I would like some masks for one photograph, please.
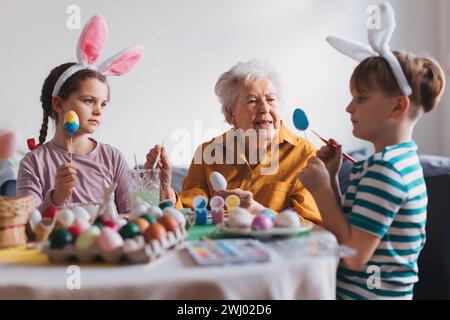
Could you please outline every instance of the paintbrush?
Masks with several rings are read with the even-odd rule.
[[[317,133],[313,130],[311,130],[316,136],[330,147],[334,149],[338,148],[336,147],[338,146],[334,143],[331,143],[331,142],[322,137]],[[356,163],[357,161],[349,155],[347,153],[343,152],[342,155],[346,158],[353,163]]]

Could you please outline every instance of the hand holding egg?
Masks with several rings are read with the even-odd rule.
[[[56,206],[60,206],[64,205],[65,201],[70,197],[76,185],[77,181],[77,171],[75,167],[72,163],[67,163],[62,165],[57,169],[55,187],[52,193],[52,201]]]
[[[220,191],[216,194],[218,195],[224,197],[222,198],[226,198],[230,195],[236,195],[240,200],[240,207],[244,208],[251,212],[251,213],[255,214],[265,208],[261,204],[254,200],[252,192],[244,190],[237,188],[238,189]]]

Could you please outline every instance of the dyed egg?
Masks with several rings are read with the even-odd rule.
[[[269,216],[262,214],[260,214],[254,218],[252,222],[251,227],[254,230],[267,230],[272,229],[274,224],[272,220]]]
[[[250,212],[242,208],[237,207],[232,210],[232,211],[230,216],[227,222],[227,225],[232,228],[238,228],[243,229],[250,228],[254,217],[253,216]]]
[[[70,208],[75,218],[79,218],[89,222],[91,218],[91,216],[88,211],[84,208],[80,206],[75,206]]]
[[[139,218],[133,221],[133,223],[137,225],[139,228],[141,234],[144,234],[145,231],[148,227],[150,223],[146,219],[142,218]]]
[[[218,196],[214,196],[210,201],[210,207],[218,209],[219,208],[223,208],[225,204],[225,200],[222,197]]]
[[[151,206],[146,212],[148,215],[153,216],[157,218],[163,215],[163,212],[161,208],[157,206]]]
[[[298,108],[294,111],[293,116],[293,121],[294,125],[298,130],[302,131],[306,130],[309,126],[309,122],[308,118],[306,114],[302,109]]]
[[[214,191],[218,192],[221,191],[226,190],[227,186],[227,182],[224,176],[220,173],[216,171],[215,171],[210,174],[209,179],[211,185]]]
[[[207,207],[207,201],[206,197],[199,195],[200,196],[196,196],[193,200],[193,207],[196,209],[203,209]]]
[[[159,205],[159,208],[163,210],[166,208],[170,207],[174,207],[174,204],[172,200],[163,200],[165,201],[161,201]]]
[[[300,219],[298,216],[297,212],[292,210],[285,210],[280,213],[275,219],[275,226],[279,227],[290,228],[295,228],[300,227]]]
[[[55,217],[58,210],[56,207],[51,206],[47,208],[46,208],[43,213],[42,216],[44,218],[48,218],[52,220],[53,220],[54,216]]]
[[[71,226],[68,230],[74,239],[75,238],[76,238],[82,233],[79,227],[77,226]]]
[[[90,229],[83,233],[79,235],[75,242],[75,245],[76,249],[81,251],[84,250],[88,249],[95,243],[98,236],[100,235],[101,231],[97,226],[92,226]]]
[[[144,234],[144,237],[147,243],[149,243],[153,240],[158,240],[166,237],[167,236],[167,232],[164,226],[157,222],[153,222],[155,223],[150,223]]]
[[[177,220],[177,221],[181,226],[185,226],[186,224],[186,219],[183,213],[176,209],[172,207],[168,207],[170,208],[165,208],[163,211],[164,215],[170,214],[168,215],[170,215]]]
[[[72,226],[73,227],[77,227],[80,231],[80,233],[83,233],[90,229],[91,226],[89,222],[85,221],[85,220],[80,218],[76,218],[73,223]]]
[[[119,232],[121,236],[125,239],[130,239],[140,234],[140,231],[139,226],[133,223],[127,223],[126,225],[121,228]]]
[[[274,223],[276,216],[276,212],[269,208],[264,208],[264,209],[260,211],[261,216],[262,215],[266,215],[271,218],[271,219]]]
[[[156,220],[164,226],[167,231],[170,231],[174,232],[177,230],[179,230],[179,224],[177,220],[169,214],[166,214]]]
[[[234,208],[238,207],[240,204],[240,198],[238,196],[234,195],[229,195],[225,200],[226,205],[228,209],[232,210]]]
[[[42,215],[41,214],[37,209],[34,209],[31,213],[29,220],[30,226],[32,231],[35,232],[35,230],[36,226],[40,223],[42,219]]]
[[[64,229],[58,229],[53,232],[53,233],[50,239],[50,248],[53,249],[63,249],[66,245],[71,243],[73,239],[73,238],[70,232]]]
[[[124,242],[122,238],[119,233],[118,233],[113,229],[109,227],[105,226],[101,231],[101,234],[97,237],[96,242],[97,245],[100,250],[104,252],[110,252],[115,250],[123,246]]]
[[[72,111],[69,111],[69,112],[65,114],[64,121],[64,127],[66,130],[70,135],[71,136],[78,131],[79,127],[79,118],[76,112]]]
[[[110,220],[106,221],[105,221],[103,225],[103,226],[112,228],[113,229],[116,231],[118,230],[118,226],[117,225],[114,221]]]
[[[62,224],[64,226],[63,227],[67,228],[73,224],[75,218],[73,213],[71,210],[67,209],[61,209],[57,211],[56,216],[56,220]]]

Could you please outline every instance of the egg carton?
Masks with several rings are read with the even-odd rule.
[[[43,250],[48,256],[50,263],[62,263],[71,262],[90,263],[100,262],[109,263],[118,263],[122,262],[131,264],[148,263],[155,260],[170,250],[177,249],[184,241],[188,234],[185,228],[183,227],[175,232],[171,231],[167,233],[167,237],[152,240],[150,243],[146,243],[144,237],[141,235],[134,238],[125,240],[123,246],[111,252],[103,252],[95,245],[88,249],[82,251],[78,250],[72,245],[67,245],[62,249],[51,249],[48,245],[44,246]]]

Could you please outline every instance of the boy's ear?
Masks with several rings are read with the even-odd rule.
[[[392,112],[392,117],[395,119],[399,119],[401,118],[408,113],[410,106],[410,101],[409,97],[402,95],[404,96],[399,96],[396,101],[395,106]]]

